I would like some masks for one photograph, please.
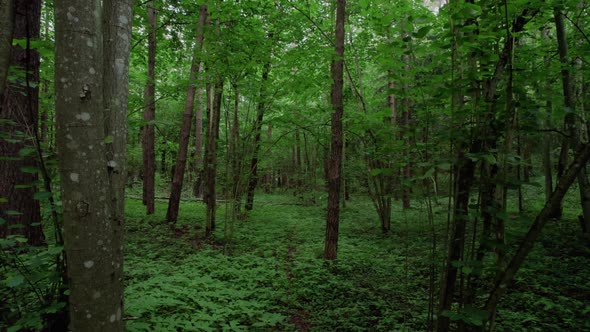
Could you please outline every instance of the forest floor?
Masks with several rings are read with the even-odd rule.
[[[157,202],[156,214],[146,217],[140,199],[127,200],[126,249],[125,254],[127,330],[135,331],[428,331],[429,296],[431,282],[438,290],[438,280],[432,279],[433,269],[438,276],[443,262],[447,203],[442,201],[434,209],[434,224],[430,226],[425,203],[414,200],[415,208],[403,212],[396,204],[391,234],[382,235],[372,204],[367,198],[354,197],[342,212],[341,220],[338,263],[327,267],[322,258],[325,217],[325,202],[319,198],[317,205],[302,206],[292,194],[258,195],[252,212],[247,219],[233,223],[225,221],[226,205],[219,205],[217,230],[212,240],[204,241],[200,238],[204,221],[203,202],[182,202],[178,226],[172,231],[164,221],[166,202]],[[524,267],[519,272],[512,289],[501,302],[495,331],[589,331],[590,326],[590,253],[587,240],[581,238],[573,207],[566,215],[566,220],[549,224]],[[512,250],[530,222],[530,218],[516,218],[508,227],[508,249]],[[542,202],[530,202],[530,211],[538,211]],[[433,229],[436,236],[436,252],[432,255]]]

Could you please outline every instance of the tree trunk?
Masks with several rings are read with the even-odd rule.
[[[122,190],[124,182],[124,153],[126,128],[127,68],[132,15],[130,1],[105,2],[105,23],[100,21],[102,10],[101,1],[91,0],[81,1],[63,0],[55,3],[56,18],[55,27],[55,62],[57,141],[63,209],[65,251],[68,261],[70,331],[123,331],[124,327],[122,316],[123,283],[122,268],[122,211],[123,207]]]
[[[403,87],[405,95],[402,101],[403,107],[403,112],[401,120],[401,132],[403,136],[407,136],[404,139],[403,159],[405,163],[402,172],[403,181],[401,181],[402,185],[402,204],[404,209],[408,209],[411,207],[410,196],[410,192],[411,184],[410,186],[411,174],[411,158],[408,150],[411,143],[410,139],[408,135],[410,131],[411,107],[411,101],[408,95],[410,92],[410,87],[408,83],[405,83]],[[408,74],[410,70],[410,57],[404,54],[403,59],[405,63],[404,70]],[[405,34],[406,38],[410,38],[409,34]]]
[[[106,229],[109,236],[106,242],[110,247],[112,273],[109,277],[112,282],[112,286],[106,308],[118,307],[116,311],[111,311],[109,318],[109,324],[117,325],[111,331],[124,329],[120,312],[123,312],[123,296],[124,292],[123,277],[123,247],[124,219],[126,171],[127,125],[127,116],[129,71],[130,43],[132,35],[133,7],[133,0],[103,0],[103,84],[104,102],[105,148],[109,186],[111,217],[110,228]],[[108,265],[110,260],[106,261],[97,265]],[[89,318],[85,315],[82,320]]]
[[[265,182],[265,187],[264,189],[266,193],[270,193],[273,187],[273,170],[272,165],[269,165],[267,171],[266,169]],[[269,122],[268,125],[267,135],[267,139],[269,146],[272,142],[272,123]]]
[[[245,206],[246,211],[250,211],[253,209],[254,193],[258,184],[258,158],[261,142],[261,131],[267,100],[266,86],[268,82],[268,77],[270,72],[271,60],[271,56],[270,54],[268,60],[264,65],[262,73],[262,82],[254,125],[253,132],[254,130],[254,140],[253,144],[254,148],[250,165],[250,169]],[[269,32],[268,37],[269,41],[273,41],[273,34]]]
[[[580,143],[580,131],[576,119],[575,110],[574,81],[569,69],[570,64],[568,56],[568,47],[563,14],[560,8],[554,8],[554,15],[558,45],[558,51],[560,56],[562,81],[564,100],[564,105],[566,109],[565,124],[565,131],[570,136],[563,139],[559,170],[562,170],[568,158],[569,149],[576,149]],[[590,225],[590,184],[588,180],[585,168],[578,174],[578,184],[581,201],[581,205],[583,216],[582,232],[586,233],[590,232],[588,228]]]
[[[240,207],[239,200],[241,195],[240,191],[241,191],[240,183],[241,173],[240,136],[239,113],[239,103],[240,97],[238,85],[234,84],[234,104],[231,128],[231,138],[230,143],[231,159],[232,185],[232,191],[231,196],[236,202],[236,212],[239,212]]]
[[[331,74],[333,81],[331,96],[331,101],[333,109],[331,121],[331,150],[327,176],[328,184],[328,201],[326,223],[326,232],[324,254],[324,259],[333,261],[337,259],[338,230],[339,226],[341,172],[342,162],[343,132],[343,126],[342,122],[343,112],[343,76],[344,38],[345,12],[346,0],[336,0],[335,48],[335,57],[332,61],[331,70]]]
[[[194,167],[195,171],[195,180],[193,184],[193,195],[197,198],[202,198],[203,194],[202,178],[203,174],[203,109],[206,109],[206,106],[203,101],[203,89],[199,88],[197,91],[197,103],[195,119],[195,163]],[[202,62],[198,72],[203,72],[203,65]]]
[[[143,178],[143,202],[146,207],[147,214],[153,214],[155,210],[155,139],[154,124],[156,108],[155,101],[155,75],[156,47],[157,11],[155,7],[156,0],[151,0],[147,3],[148,23],[148,72],[144,98],[144,120],[146,123],[142,129],[143,169],[144,167]]]
[[[221,107],[223,88],[223,79],[218,78],[214,88],[213,106],[210,110],[209,119],[210,117],[210,126],[207,135],[207,141],[205,153],[204,178],[205,183],[204,188],[204,201],[206,204],[206,224],[205,237],[210,237],[215,229],[216,225],[215,211],[216,209],[216,185],[217,163],[217,144],[219,136],[219,127],[220,123]]]
[[[15,0],[0,0],[0,22],[4,22],[0,28],[0,97],[1,99],[5,89],[10,63],[11,57],[12,42],[15,16],[14,15],[14,8]]]
[[[203,32],[207,14],[207,5],[202,5],[200,9],[197,34],[197,42],[194,53],[189,76],[189,84],[186,97],[178,152],[172,183],[167,212],[166,219],[169,223],[175,223],[178,217],[181,193],[184,177],[192,121],[195,95],[196,91],[196,79],[200,65],[201,59],[200,53],[202,49],[204,36]]]
[[[463,153],[459,151],[458,165],[456,166],[457,172],[455,176],[455,201],[453,211],[453,227],[451,235],[441,289],[438,313],[437,326],[437,331],[441,332],[449,330],[450,320],[448,316],[444,315],[445,311],[451,310],[456,285],[456,281],[459,270],[455,262],[462,259],[465,241],[466,226],[469,219],[469,198],[474,179],[475,163]]]
[[[12,39],[27,39],[27,47],[13,46],[11,50],[4,50],[0,57],[8,56],[9,64],[17,67],[25,74],[24,78],[18,80],[16,84],[6,84],[3,96],[0,91],[0,118],[12,121],[12,123],[0,123],[0,132],[17,141],[12,143],[0,138],[0,149],[1,153],[0,164],[0,216],[7,221],[0,226],[0,238],[10,234],[20,234],[26,237],[29,244],[34,245],[40,245],[44,243],[44,235],[40,224],[41,220],[39,201],[34,199],[38,163],[35,157],[35,150],[30,148],[39,143],[37,131],[38,121],[38,99],[39,65],[40,61],[38,52],[33,50],[29,46],[30,40],[38,38],[40,32],[41,2],[37,0],[33,1],[17,0],[14,4],[14,30],[11,36],[2,36],[10,44]],[[24,228],[14,228],[9,226],[21,224]],[[26,138],[21,137],[17,132],[25,132]],[[0,31],[4,34],[9,32],[4,30],[10,27],[4,27]],[[17,187],[25,184],[25,188]]]

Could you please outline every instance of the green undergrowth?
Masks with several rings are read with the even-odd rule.
[[[427,331],[429,286],[432,281],[438,290],[438,280],[432,280],[433,272],[440,273],[445,252],[443,235],[446,228],[446,201],[441,199],[435,210],[436,254],[431,253],[432,235],[424,202],[414,201],[414,208],[403,212],[396,204],[391,234],[382,236],[371,202],[365,198],[353,198],[342,211],[341,218],[338,263],[329,266],[322,260],[325,220],[325,198],[320,197],[317,205],[302,205],[290,194],[257,196],[254,209],[245,220],[225,223],[225,204],[219,205],[217,231],[212,239],[203,241],[204,207],[201,202],[182,202],[178,225],[172,230],[164,221],[166,202],[158,202],[155,215],[146,217],[140,200],[131,199],[127,201],[126,274],[126,317],[128,331]],[[568,219],[549,224],[538,244],[517,277],[511,290],[501,303],[496,324],[496,331],[569,331],[590,329],[587,317],[590,311],[590,256],[587,243],[580,235],[577,223]],[[532,211],[508,225],[508,250],[514,249],[530,223]],[[567,217],[576,213],[566,200]]]

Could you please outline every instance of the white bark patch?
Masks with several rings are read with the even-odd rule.
[[[86,317],[88,319],[89,319],[93,316],[91,314],[87,314]]]
[[[89,38],[88,40],[87,38],[86,45],[89,47],[93,47],[94,45],[93,41]]]
[[[109,321],[110,319],[111,324],[112,323],[116,321],[116,314],[112,314],[114,315],[111,315]]]
[[[99,246],[103,244],[103,241],[102,240],[98,240],[97,245],[99,245]]]
[[[90,69],[89,67],[89,73],[92,75],[96,74],[96,70],[95,69],[91,67]]]
[[[125,67],[125,64],[124,59],[120,58],[116,58],[115,61],[115,70],[118,75],[120,75],[123,71]]]
[[[116,315],[117,320],[121,320],[122,315],[122,311],[120,306],[117,310]]]
[[[115,160],[112,160],[108,161],[107,165],[112,168],[114,168],[118,165],[117,164]]]
[[[87,121],[91,119],[90,113],[84,112],[81,113],[76,115],[76,118],[83,121]]]
[[[66,144],[66,145],[69,149],[74,150],[75,150],[80,146],[74,141],[72,141]]]
[[[93,299],[97,299],[101,297],[101,293],[99,291],[95,291],[93,294]]]
[[[79,182],[79,174],[77,173],[70,173],[70,177],[71,181],[75,182]]]
[[[128,20],[126,16],[122,15],[121,14],[118,18],[119,22],[120,23],[124,25],[128,23]]]
[[[79,18],[73,15],[69,12],[68,11],[67,16],[68,20],[71,21],[75,22],[79,22]]]
[[[94,262],[92,261],[85,261],[84,264],[85,268],[89,269],[93,267],[94,266]]]

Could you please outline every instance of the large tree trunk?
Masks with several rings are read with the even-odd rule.
[[[333,109],[331,121],[331,147],[327,178],[328,194],[328,201],[326,223],[326,230],[324,254],[324,259],[333,261],[337,259],[338,230],[339,226],[341,172],[342,162],[343,132],[343,127],[342,120],[344,107],[343,104],[343,75],[344,53],[344,38],[345,12],[346,0],[337,0],[335,32],[335,52],[331,67],[331,74],[333,81],[331,96],[331,101]]]
[[[177,219],[179,209],[181,192],[183,183],[191,128],[192,122],[195,95],[196,91],[196,78],[200,66],[201,58],[200,54],[202,49],[204,34],[203,34],[207,13],[207,5],[202,5],[200,10],[197,34],[197,43],[195,47],[190,73],[189,84],[186,97],[178,152],[172,184],[166,219],[170,223],[175,223]]]
[[[70,331],[123,331],[124,327],[122,316],[123,279],[122,272],[122,217],[123,201],[122,191],[124,163],[125,134],[127,86],[127,66],[129,54],[130,26],[132,19],[130,2],[105,3],[104,28],[106,53],[103,54],[102,6],[101,1],[91,0],[81,1],[64,0],[55,2],[56,20],[55,63],[57,139],[63,210],[65,249],[68,261]]]
[[[205,237],[210,237],[215,229],[216,225],[215,210],[216,212],[216,185],[217,163],[217,144],[219,136],[219,130],[221,111],[221,107],[223,88],[223,78],[218,78],[214,88],[213,106],[210,110],[209,118],[210,120],[207,135],[207,141],[205,153],[204,178],[205,183],[204,188],[204,201],[206,204],[206,224]]]
[[[151,0],[147,3],[148,23],[148,72],[146,86],[144,96],[144,120],[146,123],[142,129],[143,169],[143,202],[146,207],[147,214],[153,214],[155,210],[155,137],[154,124],[156,108],[155,101],[155,75],[156,47],[157,11],[155,7],[156,0]]]
[[[111,331],[117,331],[123,324],[119,312],[123,312],[123,246],[125,194],[126,174],[127,124],[127,117],[130,45],[132,32],[133,10],[133,0],[103,0],[103,60],[103,75],[105,142],[110,197],[111,211],[112,215],[110,225],[106,232],[109,236],[107,243],[110,247],[112,273],[109,277],[113,283],[107,308],[119,306],[117,310],[110,313],[109,318],[109,323],[117,325]],[[113,314],[116,322],[112,322]],[[81,319],[88,319],[87,315]],[[101,264],[108,264],[108,259],[107,261]]]
[[[267,100],[267,87],[268,77],[270,72],[271,62],[271,55],[269,55],[268,61],[264,65],[262,73],[262,82],[254,125],[253,129],[254,133],[253,151],[250,166],[250,170],[246,198],[245,210],[250,212],[253,208],[254,194],[258,184],[258,158],[261,142],[261,131]],[[273,38],[272,33],[269,33],[268,38],[271,42]]]
[[[4,22],[0,28],[0,99],[2,96],[4,91],[10,63],[11,56],[12,42],[14,23],[14,0],[0,0],[0,22]]]
[[[36,191],[34,183],[38,180],[36,170],[38,163],[35,157],[35,153],[26,153],[26,151],[35,151],[30,147],[39,144],[37,131],[38,119],[38,108],[39,54],[28,46],[24,49],[19,46],[15,46],[10,49],[4,50],[0,57],[9,56],[10,65],[17,67],[25,73],[25,77],[19,80],[14,84],[7,84],[3,96],[0,90],[0,118],[13,122],[0,124],[0,132],[17,141],[12,143],[0,138],[0,149],[1,153],[0,164],[0,216],[7,221],[0,226],[0,237],[12,234],[23,234],[27,239],[29,244],[40,245],[45,241],[41,225],[39,201],[33,198]],[[33,1],[19,0],[14,2],[14,12],[15,16],[13,36],[7,36],[8,31],[3,31],[2,37],[11,45],[11,37],[15,39],[27,39],[27,46],[32,39],[39,38],[40,28],[41,2],[37,0]],[[0,30],[9,29],[12,18],[7,21],[7,27]],[[21,224],[24,228],[14,228],[9,226]],[[27,138],[18,135],[17,131],[25,133]],[[17,188],[25,184],[26,188]]]

